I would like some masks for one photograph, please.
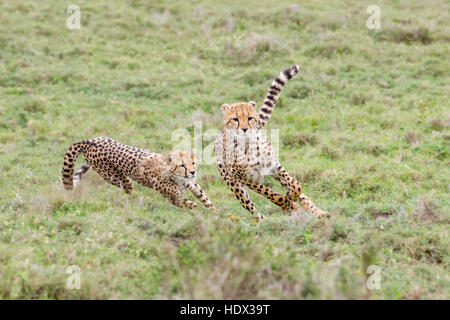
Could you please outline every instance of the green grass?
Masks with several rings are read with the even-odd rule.
[[[273,298],[312,299],[449,299],[449,266],[449,100],[450,66],[449,5],[446,0],[422,3],[401,0],[376,2],[381,8],[381,30],[366,29],[368,1],[313,1],[296,4],[288,1],[248,1],[225,5],[222,0],[199,3],[128,0],[75,1],[82,11],[81,31],[66,29],[66,2],[6,0],[0,6],[0,299],[214,298],[223,299]],[[280,71],[293,64],[300,64],[300,75],[287,85],[268,127],[280,130],[280,158],[285,168],[301,182],[306,194],[320,207],[333,213],[330,219],[316,220],[305,215],[287,216],[262,197],[252,194],[256,206],[267,219],[257,226],[220,179],[215,165],[202,163],[198,180],[220,212],[215,213],[202,209],[192,211],[175,208],[155,192],[137,185],[131,197],[104,182],[91,171],[74,192],[63,191],[59,176],[65,150],[77,140],[106,135],[125,143],[158,152],[173,149],[172,133],[176,128],[193,132],[193,120],[202,119],[204,131],[221,127],[220,104],[254,100],[260,103],[271,81]],[[81,290],[66,289],[67,269],[71,264],[81,267]],[[368,265],[377,265],[381,271],[381,289],[369,290],[366,286]]]

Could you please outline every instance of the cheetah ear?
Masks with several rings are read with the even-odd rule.
[[[249,103],[247,104],[251,105],[251,106],[256,108],[257,106],[256,102],[254,101],[249,101]]]
[[[229,104],[223,104],[221,107],[221,111],[224,113],[228,108],[229,110]]]

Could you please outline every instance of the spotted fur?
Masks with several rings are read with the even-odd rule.
[[[173,151],[162,155],[138,148],[122,144],[115,140],[105,137],[100,137],[74,143],[66,152],[62,169],[62,180],[65,189],[72,190],[75,182],[79,182],[87,172],[91,168],[101,176],[107,182],[121,188],[129,195],[132,191],[131,179],[143,185],[159,192],[173,204],[180,207],[196,208],[196,203],[182,198],[188,189],[208,208],[216,210],[213,205],[199,185],[195,182],[198,166],[193,152]],[[84,154],[86,162],[74,175],[75,162],[80,153]]]
[[[261,110],[257,111],[257,106],[254,101],[237,103],[231,105],[225,104],[221,107],[223,114],[223,130],[216,135],[215,144],[216,161],[222,178],[238,199],[243,207],[252,213],[260,221],[263,217],[257,211],[247,191],[247,187],[264,196],[280,207],[286,212],[300,208],[296,201],[308,212],[320,217],[328,213],[315,206],[313,202],[303,193],[300,183],[293,178],[282,166],[278,160],[267,137],[262,133],[261,129],[267,122],[271,115],[282,88],[298,71],[298,66],[294,66],[282,72],[274,81],[264,101]],[[283,195],[273,191],[263,184],[266,176],[271,176],[288,189],[287,195]]]

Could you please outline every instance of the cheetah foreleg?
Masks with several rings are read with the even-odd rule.
[[[193,182],[187,184],[187,187],[203,205],[207,208],[217,211],[213,204],[202,189],[197,183]]]
[[[263,214],[258,213],[253,202],[248,194],[247,189],[246,191],[245,186],[235,179],[227,175],[219,165],[219,170],[222,177],[225,182],[234,194],[236,198],[240,201],[242,207],[246,209],[252,213],[258,222],[261,222],[264,218]]]
[[[197,204],[192,201],[187,199],[183,199],[183,202],[184,206],[190,209],[192,209],[197,208]]]

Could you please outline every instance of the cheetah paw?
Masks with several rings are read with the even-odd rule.
[[[328,217],[330,216],[330,213],[326,211],[320,210],[316,213],[316,216],[317,218]]]
[[[265,219],[264,215],[258,213],[256,216],[256,219],[258,223],[261,223],[263,219],[264,220]]]

